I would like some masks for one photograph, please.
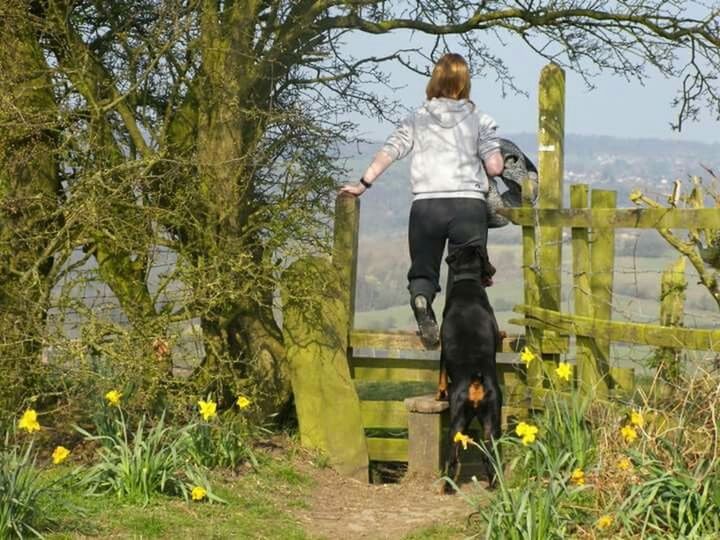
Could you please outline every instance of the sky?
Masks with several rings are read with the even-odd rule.
[[[566,133],[638,138],[652,138],[713,143],[720,142],[720,122],[713,119],[711,114],[704,110],[700,122],[686,122],[681,133],[671,130],[670,123],[675,120],[671,104],[679,83],[656,74],[644,85],[605,73],[592,80],[597,88],[590,90],[578,74],[568,71],[566,75]],[[500,84],[494,79],[494,75],[473,78],[471,98],[483,110],[496,119],[501,135],[537,131],[537,86],[541,69],[547,63],[521,44],[510,43],[502,49],[504,59],[510,59],[517,85],[527,92],[527,96],[510,93],[503,99]],[[430,45],[424,37],[397,34],[391,37],[357,35],[348,41],[348,50],[359,57],[363,54],[388,54],[395,47],[421,46],[429,53]],[[427,79],[398,65],[391,70],[391,85],[402,87],[394,93],[405,105],[412,108],[422,104]],[[383,140],[394,126],[386,122],[354,116],[362,134],[372,139]]]

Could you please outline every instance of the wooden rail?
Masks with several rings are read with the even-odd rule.
[[[703,350],[720,352],[720,330],[712,329],[697,329],[605,320],[566,314],[533,306],[523,306],[515,306],[514,311],[525,313],[529,318],[512,320],[513,324],[531,325],[539,325],[546,328],[552,328],[562,333],[586,336],[604,336],[607,340],[660,347],[682,348],[694,350]]]
[[[557,228],[585,228],[602,227],[647,229],[670,228],[693,229],[720,229],[720,209],[714,208],[691,209],[686,208],[505,208],[497,211],[518,225]]]

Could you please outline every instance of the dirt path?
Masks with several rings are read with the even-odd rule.
[[[413,480],[389,484],[371,485],[342,477],[329,468],[318,469],[308,464],[298,464],[303,473],[312,478],[313,482],[307,508],[296,510],[295,514],[309,534],[330,540],[358,540],[362,539],[385,540],[399,540],[411,533],[432,526],[448,525],[455,533],[444,537],[448,539],[464,537],[457,534],[458,527],[463,525],[472,508],[464,498],[458,495],[440,495],[436,484],[431,481]],[[477,495],[479,491],[466,487]]]

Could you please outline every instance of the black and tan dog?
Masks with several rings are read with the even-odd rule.
[[[455,481],[459,475],[459,454],[462,444],[455,440],[457,432],[465,435],[473,418],[477,417],[482,428],[483,440],[489,450],[492,440],[500,437],[502,397],[496,370],[496,352],[500,336],[497,323],[484,286],[495,272],[489,262],[486,249],[481,247],[466,247],[454,251],[446,260],[450,268],[448,290],[441,329],[441,370],[437,399],[449,399],[450,426],[444,474]],[[483,455],[483,461],[489,483],[494,484],[495,474],[487,456]],[[449,490],[449,486],[444,484],[443,491]]]

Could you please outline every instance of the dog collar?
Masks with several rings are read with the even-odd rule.
[[[481,275],[477,273],[461,273],[454,276],[453,277],[453,282],[461,281],[466,280],[473,280],[482,281]]]

